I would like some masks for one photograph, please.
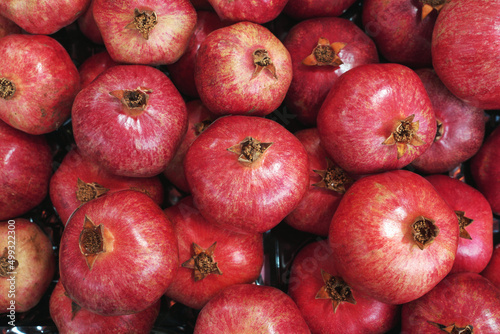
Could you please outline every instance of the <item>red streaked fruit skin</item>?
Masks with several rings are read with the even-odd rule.
[[[2,54],[2,61],[0,65],[0,78],[4,78],[12,82],[15,86],[15,91],[12,96],[5,98],[0,97],[0,119],[12,126],[25,132],[38,135],[48,133],[57,129],[69,118],[73,101],[80,88],[80,79],[78,71],[68,53],[58,41],[51,37],[43,35],[13,34],[0,38],[0,54]]]
[[[3,16],[0,16],[0,38],[12,34],[18,34],[22,33],[22,29],[16,24],[12,21]]]
[[[164,211],[173,224],[179,247],[179,264],[184,263],[193,257],[193,242],[205,250],[216,243],[213,255],[221,274],[211,273],[199,280],[195,281],[192,269],[180,266],[172,283],[166,292],[166,296],[191,308],[200,309],[213,297],[224,288],[233,284],[246,283],[251,283],[259,277],[264,259],[263,238],[261,233],[249,234],[234,233],[211,224],[206,221],[192,203],[192,197],[186,197],[174,206],[168,208]]]
[[[163,65],[170,64],[178,60],[185,51],[195,27],[197,17],[196,12],[189,0],[175,0],[171,1],[151,0],[134,0],[118,1],[94,0],[93,14],[107,50],[115,62],[150,65]],[[134,12],[136,8],[142,11],[155,11],[157,18],[157,23],[150,32],[148,39],[145,39],[139,30],[126,27],[134,20]]]
[[[431,322],[446,326],[454,325],[460,329],[472,324],[474,333],[500,333],[500,291],[489,281],[477,273],[464,272],[452,274],[445,278],[425,296],[402,306],[402,333],[415,334],[420,333],[439,334],[444,332]]]
[[[30,135],[14,128],[0,120],[0,182],[2,189],[0,193],[0,220],[4,220],[21,216],[41,203],[46,196],[48,191],[49,183],[52,173],[52,152],[44,136],[40,136]]]
[[[436,191],[431,184],[420,175],[404,170],[396,170],[361,178],[348,189],[334,215],[330,226],[329,243],[333,251],[333,257],[340,275],[356,291],[383,302],[393,304],[403,304],[418,298],[429,291],[451,271],[457,250],[459,230],[455,213]],[[412,226],[420,215],[429,220],[434,220],[439,232],[433,241],[422,250],[416,243],[412,234]]]
[[[290,54],[281,41],[266,28],[258,24],[247,22],[241,22],[218,29],[209,34],[200,45],[195,62],[195,83],[201,100],[211,112],[218,115],[237,114],[256,116],[263,116],[272,112],[280,106],[284,99],[292,79],[292,68]],[[253,77],[256,70],[252,54],[257,50],[266,50],[276,70],[276,77],[271,71],[264,67],[257,76]]]
[[[392,0],[388,1],[380,0],[368,0],[363,2],[362,11],[362,23],[365,31],[370,37],[374,39],[377,48],[387,61],[398,63],[415,68],[429,66],[432,64],[431,46],[431,39],[433,30],[436,20],[438,14],[436,10],[431,11],[424,20],[421,19],[422,11],[422,3],[417,0]]]
[[[50,297],[49,304],[51,318],[54,322],[60,334],[71,333],[77,334],[93,333],[97,334],[116,333],[127,333],[134,334],[149,333],[152,329],[155,321],[159,314],[161,302],[159,300],[151,306],[143,311],[131,315],[113,316],[103,316],[89,311],[83,308],[79,309],[73,313],[74,304],[71,299],[67,296],[61,281],[58,281]]]
[[[174,156],[163,173],[168,180],[176,187],[185,193],[189,193],[190,192],[188,183],[185,176],[183,163],[187,151],[192,143],[198,136],[200,134],[198,126],[204,122],[208,123],[213,121],[217,118],[204,106],[200,100],[191,100],[186,103],[186,105],[188,116],[188,124],[186,133]]]
[[[73,105],[72,114],[72,122],[75,141],[83,156],[95,162],[112,173],[123,176],[140,177],[150,177],[160,174],[166,167],[173,156],[185,133],[187,125],[187,113],[185,103],[180,94],[167,76],[159,70],[153,67],[142,65],[122,65],[109,68],[78,94]],[[151,90],[146,108],[143,112],[136,116],[130,115],[127,109],[117,97],[111,95],[110,92],[121,90],[135,90],[140,87]]]
[[[14,309],[15,313],[25,312],[34,308],[39,302],[47,290],[54,276],[56,269],[56,260],[51,241],[38,225],[24,218],[16,218],[14,219],[0,222],[0,258],[5,255],[5,250],[7,250],[7,260],[10,260],[9,255],[18,262],[18,266],[11,270],[9,261],[9,267],[7,267],[8,275],[0,278],[0,313],[12,314],[12,300],[15,300]],[[11,242],[15,239],[15,245]],[[3,314],[0,316],[4,317],[7,315]]]
[[[131,314],[143,311],[158,301],[171,283],[178,266],[178,255],[177,242],[172,225],[159,206],[150,198],[142,192],[131,190],[123,190],[88,202],[75,211],[67,223],[61,239],[59,263],[61,280],[70,298],[83,308],[95,313],[111,316]],[[103,228],[104,252],[99,254],[90,269],[80,248],[79,240],[86,218],[90,219],[95,226],[102,224]]]
[[[194,330],[195,334],[251,333],[300,334],[311,333],[297,306],[289,296],[275,287],[251,284],[235,284],[224,289],[206,304],[198,315]]]
[[[245,116],[225,116],[216,120],[193,142],[186,155],[184,162],[185,175],[195,204],[205,218],[210,222],[234,231],[250,233],[258,232],[262,233],[274,227],[297,206],[304,195],[309,183],[308,158],[304,147],[295,136],[275,121],[259,117]],[[239,161],[239,154],[229,151],[228,149],[243,142],[247,137],[251,137],[263,143],[272,143],[257,160],[249,164]]]
[[[157,176],[146,178],[137,178],[118,176],[108,172],[90,160],[84,158],[77,147],[75,147],[67,153],[62,162],[51,178],[49,188],[49,192],[51,200],[62,222],[65,224],[73,212],[82,204],[77,198],[78,180],[79,179],[86,183],[96,183],[110,191],[106,193],[127,189],[130,189],[142,191],[152,198],[158,205],[162,205],[164,194],[163,184]]]
[[[498,162],[500,161],[500,127],[498,127],[490,133],[476,155],[471,160],[470,167],[472,176],[477,189],[486,197],[494,213],[500,214],[500,166]]]
[[[79,29],[88,39],[94,43],[98,44],[102,44],[104,43],[99,29],[95,21],[93,14],[93,8],[94,0],[90,0],[90,4],[86,11],[78,18],[77,22]]]
[[[302,20],[320,17],[335,17],[339,16],[355,2],[354,0],[342,0],[333,2],[329,0],[289,0],[285,6],[283,12],[296,20]]]
[[[335,264],[331,259],[332,252],[326,240],[312,242],[301,249],[294,259],[292,264],[288,288],[288,293],[296,303],[309,327],[312,333],[385,333],[395,326],[399,310],[398,306],[382,303],[359,293],[355,290],[350,290],[357,304],[352,304],[348,302],[341,302],[334,313],[332,299],[315,299],[316,295],[325,284],[322,274],[322,270],[333,276],[338,276]]]
[[[421,79],[431,100],[435,112],[436,120],[442,123],[442,135],[437,141],[435,140],[428,150],[411,162],[413,166],[421,172],[429,174],[448,172],[477,153],[483,141],[485,133],[485,126],[487,118],[483,110],[467,104],[453,95],[444,85],[436,74],[435,71],[429,68],[423,68],[415,70]]]
[[[14,22],[29,33],[36,34],[51,35],[75,21],[86,10],[89,5],[91,0],[42,0],[35,1],[31,0],[4,0],[0,2],[0,13]]]
[[[316,128],[310,128],[298,131],[295,135],[300,141],[308,153],[309,163],[309,186],[302,200],[292,212],[285,217],[284,221],[289,225],[298,230],[307,232],[322,236],[327,236],[332,217],[342,198],[342,194],[333,190],[315,186],[315,184],[320,183],[323,178],[313,170],[323,171],[328,169],[327,157],[326,153],[321,146],[318,132]]]
[[[460,1],[452,0],[447,3],[440,12],[435,24],[432,39],[432,54],[433,66],[438,76],[453,94],[467,103],[482,109],[500,109],[500,81],[496,70],[499,59],[497,50],[500,42],[500,21],[497,14],[500,10],[500,3],[496,1],[480,0],[481,1],[472,0]]]
[[[195,84],[195,78],[194,70],[196,55],[201,43],[209,33],[224,26],[217,14],[212,11],[204,11],[197,11],[197,20],[194,32],[190,39],[186,50],[178,61],[167,66],[170,76],[170,78],[180,92],[194,98],[200,98]]]
[[[316,124],[317,114],[332,85],[342,74],[359,65],[378,62],[378,54],[374,42],[358,27],[352,22],[346,19],[334,17],[327,18],[316,18],[300,22],[293,27],[287,35],[284,44],[292,56],[293,75],[292,82],[286,96],[285,101],[288,110],[297,115],[299,120],[305,124]],[[345,47],[341,49],[338,55],[344,64],[337,66],[328,65],[322,66],[307,66],[301,62],[310,55],[318,43],[319,38],[325,38],[331,43],[346,43]]]
[[[87,86],[100,74],[110,67],[118,65],[120,63],[115,62],[110,56],[108,52],[104,50],[89,57],[82,63],[78,69],[80,77],[81,90]]]
[[[486,278],[491,282],[499,289],[500,289],[500,244],[497,244],[494,249],[493,252],[492,256],[489,262],[486,267],[480,274]]]
[[[322,144],[329,156],[341,167],[347,172],[354,175],[372,174],[404,167],[426,151],[431,145],[436,135],[436,121],[431,102],[421,80],[414,71],[403,65],[392,63],[361,65],[350,70],[340,77],[333,86],[319,111],[317,124]],[[397,145],[383,145],[385,141],[403,120],[415,114],[413,122],[419,122],[419,127],[416,134],[424,143],[419,146],[407,144],[406,152],[398,159]]]
[[[213,0],[207,0],[210,4],[222,21],[234,23],[243,21],[256,23],[259,24],[263,24],[274,20],[282,11],[288,0],[277,0],[255,1],[235,1]]]
[[[465,271],[479,273],[484,269],[490,260],[493,250],[493,218],[491,208],[485,197],[476,189],[460,180],[441,174],[436,174],[425,177],[434,187],[442,198],[447,202],[454,211],[460,211],[464,212],[464,216],[473,220],[471,224],[465,227],[465,229],[472,239],[459,238],[457,253],[453,267],[450,273],[463,272]]]

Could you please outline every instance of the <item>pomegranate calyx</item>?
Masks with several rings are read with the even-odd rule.
[[[451,334],[472,334],[474,333],[473,326],[469,324],[464,327],[457,327],[455,323],[451,325],[446,326],[435,322],[430,321],[426,321],[430,324],[438,328],[444,332]]]
[[[397,157],[398,161],[404,155],[407,150],[408,145],[416,146],[420,146],[426,143],[417,135],[419,127],[419,121],[413,121],[416,114],[413,114],[400,121],[396,128],[390,135],[382,144],[385,145],[396,145],[397,149]]]
[[[439,233],[439,229],[434,220],[427,218],[423,216],[418,216],[415,220],[411,226],[412,230],[412,234],[415,242],[420,249],[423,250],[429,246],[435,239]]]
[[[181,266],[189,269],[193,269],[193,275],[195,282],[203,279],[211,274],[215,274],[222,275],[222,271],[219,269],[218,264],[214,259],[214,253],[217,242],[214,242],[208,249],[204,249],[195,243],[192,244],[193,250],[193,256],[182,264]]]
[[[110,190],[95,182],[87,183],[78,178],[77,183],[76,197],[81,204],[85,203],[91,200],[99,197],[107,193]]]
[[[121,103],[126,107],[126,111],[129,116],[137,116],[141,114],[147,108],[149,95],[147,94],[152,93],[152,90],[144,87],[139,87],[134,90],[118,90],[112,91],[108,94],[120,100]]]
[[[197,123],[193,126],[196,136],[200,135],[212,122],[212,120],[208,119],[202,121]]]
[[[444,5],[446,1],[447,0],[419,0],[422,4],[422,9],[421,20],[424,20],[434,9],[438,12],[441,10]]]
[[[439,141],[442,137],[444,133],[444,129],[443,124],[440,120],[436,120],[437,125],[436,130],[436,135],[434,139],[434,143],[435,142]]]
[[[251,137],[246,137],[243,141],[227,149],[229,151],[238,154],[238,161],[245,163],[251,163],[257,161],[273,143],[263,143],[258,140]]]
[[[10,80],[6,78],[0,78],[0,97],[6,100],[12,98],[16,90],[14,83]]]
[[[473,221],[472,219],[465,216],[465,212],[461,211],[455,210],[455,213],[458,219],[459,223],[460,233],[460,237],[466,239],[472,240],[471,236],[465,228],[466,227],[470,225]]]
[[[341,277],[337,276],[332,276],[321,268],[321,273],[323,280],[325,284],[316,294],[315,299],[331,299],[334,313],[335,313],[337,309],[341,302],[347,302],[352,304],[356,304],[356,300],[354,298],[352,294],[351,288],[347,284]]]
[[[305,58],[301,63],[307,66],[332,66],[337,67],[343,64],[343,63],[338,54],[346,45],[346,43],[339,42],[335,42],[330,44],[329,40],[321,37],[310,55]]]
[[[80,250],[85,259],[90,270],[93,266],[99,254],[106,252],[104,245],[103,236],[103,225],[99,224],[97,227],[86,214],[85,216],[84,224],[79,239],[79,244]]]
[[[332,190],[340,194],[344,194],[346,190],[346,185],[347,185],[353,182],[353,179],[341,168],[333,164],[331,160],[327,158],[327,170],[312,170],[317,174],[321,176],[321,181],[317,183],[313,184],[313,186],[327,189]]]
[[[0,277],[6,277],[8,276],[15,271],[19,264],[19,262],[18,261],[14,259],[12,255],[9,256],[8,248],[6,247],[5,247],[2,255],[0,258]]]
[[[148,10],[144,10],[142,11],[135,7],[134,12],[134,19],[125,27],[128,29],[135,29],[139,31],[144,39],[148,40],[151,32],[158,22],[157,15],[154,11]]]
[[[256,49],[252,54],[255,67],[255,71],[254,71],[250,80],[254,79],[256,77],[261,73],[263,69],[267,69],[272,74],[275,79],[279,79],[276,72],[276,68],[272,61],[272,60],[269,55],[267,50],[263,49]]]

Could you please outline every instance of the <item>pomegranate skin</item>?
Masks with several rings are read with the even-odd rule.
[[[16,24],[12,21],[3,16],[0,15],[0,38],[12,34],[18,34],[22,33],[22,29]]]
[[[480,274],[486,278],[491,282],[499,289],[500,289],[500,244],[497,244],[494,249],[493,252],[492,256],[489,262],[486,267]]]
[[[280,106],[284,99],[292,79],[292,68],[290,54],[281,41],[266,28],[258,24],[247,22],[240,22],[235,24],[218,29],[209,34],[201,44],[196,57],[195,66],[195,82],[200,98],[205,106],[213,113],[217,115],[225,115],[230,114],[239,115],[263,116],[272,112]],[[253,59],[253,53],[258,50],[266,50],[276,70],[274,76],[271,71],[264,68],[257,76],[253,77],[256,72],[256,66]]]
[[[455,326],[459,328],[464,328],[468,325],[473,325],[473,333],[500,333],[500,290],[494,287],[488,280],[476,273],[463,272],[450,275],[445,278],[434,288],[424,296],[403,306],[401,316],[402,322],[402,333],[413,334],[427,333],[432,334],[439,334],[444,332],[433,323],[447,326]]]
[[[431,102],[422,82],[416,73],[408,67],[393,63],[367,64],[356,67],[348,71],[337,80],[327,96],[319,112],[317,126],[323,147],[331,158],[348,173],[354,175],[372,174],[404,167],[426,151],[431,146],[436,134],[436,121]],[[410,141],[406,146],[406,150],[399,159],[397,144],[388,145],[384,144],[403,121],[414,114],[413,123],[418,123],[416,134],[422,142],[420,145],[412,145]]]
[[[336,1],[324,0],[289,0],[284,7],[283,12],[296,20],[302,20],[320,17],[335,17],[339,16],[353,4],[356,0],[340,0]]]
[[[52,152],[45,138],[41,135],[37,136],[28,134],[12,127],[0,120],[0,182],[2,189],[0,193],[0,220],[10,219],[23,215],[40,204],[47,195],[49,183],[52,173]]]
[[[102,44],[104,43],[99,29],[95,21],[93,14],[93,10],[94,0],[90,0],[90,4],[86,11],[78,18],[77,23],[80,30],[88,39],[94,43],[98,44]]]
[[[429,291],[451,271],[456,255],[458,245],[459,229],[455,213],[427,180],[418,174],[404,170],[395,170],[361,178],[348,189],[334,215],[330,226],[329,237],[329,244],[333,251],[332,259],[337,265],[338,272],[352,288],[367,296],[389,304],[403,304],[421,297]],[[425,248],[421,249],[413,235],[413,225],[419,221],[419,216],[431,221],[440,230]]]
[[[500,108],[500,84],[499,75],[497,70],[500,59],[498,48],[500,41],[500,21],[498,17],[500,6],[499,1],[478,0],[453,0],[446,3],[438,15],[433,32],[431,49],[433,66],[437,74],[444,84],[455,96],[476,107],[487,110]]]
[[[131,189],[143,191],[159,205],[163,204],[164,190],[159,177],[141,178],[136,178],[119,176],[112,174],[101,168],[90,160],[84,158],[76,146],[66,154],[61,164],[50,179],[49,192],[51,200],[62,222],[65,224],[73,212],[83,203],[79,201],[77,197],[78,185],[78,178],[87,183],[96,183],[109,190],[105,193],[127,189]]]
[[[178,60],[185,51],[195,26],[197,17],[196,11],[189,0],[174,0],[170,1],[152,0],[132,0],[118,1],[94,0],[93,11],[95,21],[100,31],[105,47],[114,61],[122,63],[140,64],[153,66],[171,64]],[[156,13],[157,23],[149,33],[148,39],[143,36],[139,30],[128,26],[134,22],[136,8],[142,11],[147,10]]]
[[[422,9],[422,3],[418,0],[367,0],[363,2],[362,11],[362,23],[366,33],[375,41],[377,48],[385,59],[390,62],[399,63],[413,68],[426,67],[432,66],[431,42],[432,34],[437,15],[437,10],[432,10],[424,20],[421,19]]]
[[[12,96],[7,98],[0,97],[0,119],[12,126],[25,132],[36,135],[49,133],[59,128],[70,116],[72,104],[76,95],[80,89],[80,79],[78,71],[68,53],[58,41],[51,37],[43,35],[13,34],[0,38],[0,54],[2,54],[2,62],[0,62],[0,78],[9,80],[15,85],[15,90]]]
[[[316,18],[302,21],[291,28],[283,43],[290,53],[292,61],[293,78],[285,99],[285,103],[288,109],[295,114],[301,122],[307,125],[314,125],[320,108],[333,84],[342,74],[359,65],[378,62],[378,54],[374,43],[362,30],[349,20],[335,17],[329,18]],[[327,65],[323,66],[307,66],[301,62],[310,54],[317,45],[319,37],[327,39],[331,43],[346,43],[345,47],[341,49],[338,55],[343,63],[338,66]]]
[[[308,158],[304,147],[295,136],[275,121],[259,117],[245,116],[226,116],[217,119],[193,142],[186,155],[184,162],[185,174],[196,206],[204,217],[210,222],[231,230],[245,233],[264,232],[274,227],[288,214],[293,210],[303,197],[309,183]],[[259,158],[250,164],[238,161],[240,155],[227,149],[239,145],[249,136],[263,143],[272,143]]]
[[[100,74],[110,67],[118,65],[119,64],[112,59],[107,51],[103,51],[93,55],[88,58],[82,63],[78,69],[80,75],[80,79],[81,89],[86,87]]]
[[[486,266],[491,258],[493,250],[493,217],[490,205],[486,199],[478,190],[467,184],[457,179],[441,174],[436,174],[425,177],[455,212],[459,211],[464,212],[464,216],[472,220],[471,224],[464,227],[471,239],[460,237],[458,246],[457,253],[453,267],[450,273],[465,272],[471,272],[480,273]]]
[[[269,286],[250,284],[235,284],[224,289],[207,303],[198,315],[193,334],[253,333],[293,334],[306,334],[311,333],[296,305],[291,298],[279,289]]]
[[[498,163],[500,160],[500,127],[498,127],[490,133],[476,155],[471,160],[470,167],[472,176],[476,187],[487,199],[494,213],[500,214],[500,164]]]
[[[14,22],[27,32],[31,34],[37,34],[50,35],[55,33],[62,28],[67,26],[79,18],[86,10],[89,5],[91,0],[23,0],[4,0],[0,2],[0,13]]]
[[[210,4],[222,21],[234,23],[243,21],[252,23],[263,24],[273,20],[281,13],[288,0],[281,0],[251,1],[235,1],[213,0],[207,0]]]
[[[453,95],[444,85],[436,74],[435,71],[429,68],[423,68],[415,70],[421,79],[431,100],[437,121],[442,123],[441,128],[442,135],[434,140],[431,146],[421,155],[412,161],[411,165],[421,172],[428,174],[443,173],[451,170],[467,160],[477,153],[481,146],[485,135],[485,126],[487,118],[483,110],[467,104]]]
[[[120,65],[109,68],[78,94],[73,105],[72,114],[72,122],[75,141],[83,156],[92,160],[103,168],[116,175],[134,177],[150,177],[160,174],[166,167],[173,156],[185,133],[187,124],[187,115],[185,103],[180,94],[170,80],[164,73],[153,67],[142,65]],[[138,115],[131,114],[131,110],[123,104],[119,98],[112,96],[110,92],[125,90],[135,90],[140,87],[149,91],[146,106]]]

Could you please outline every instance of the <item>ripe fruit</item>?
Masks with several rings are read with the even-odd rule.
[[[429,291],[451,271],[454,262],[458,244],[459,229],[455,213],[436,191],[431,184],[420,175],[404,170],[396,170],[360,178],[348,189],[334,215],[330,226],[329,243],[333,251],[332,259],[337,265],[339,275],[356,291],[383,302],[393,304],[403,304],[420,297]]]

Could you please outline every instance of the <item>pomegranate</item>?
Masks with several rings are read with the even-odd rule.
[[[93,10],[94,0],[90,0],[89,6],[85,12],[78,18],[77,22],[79,30],[92,42],[98,44],[102,44],[104,43],[99,29],[93,15]]]
[[[491,282],[498,288],[500,289],[500,244],[497,244],[494,249],[492,255],[492,256],[486,267],[481,273],[481,275],[488,279]]]
[[[283,13],[297,20],[302,20],[321,17],[337,17],[344,13],[349,7],[355,3],[355,0],[342,0],[333,2],[328,0],[289,0],[283,10]]]
[[[81,89],[86,87],[100,74],[110,67],[118,65],[118,63],[114,61],[106,50],[104,50],[89,57],[82,63],[78,69],[80,76],[80,81]]]
[[[253,1],[247,0],[237,1],[209,0],[208,1],[222,21],[224,21],[233,23],[243,21],[247,21],[255,23],[262,24],[269,22],[277,18],[282,11],[288,1],[289,0],[281,0]]]
[[[1,15],[0,16],[0,38],[11,34],[18,34],[22,32],[22,29],[16,24],[12,21],[5,17]]]

